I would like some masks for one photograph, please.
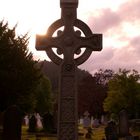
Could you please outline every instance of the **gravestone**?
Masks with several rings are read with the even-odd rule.
[[[79,120],[79,124],[82,125],[83,125],[83,116],[81,116]]]
[[[29,124],[29,116],[27,114],[24,118],[24,123],[27,127]]]
[[[91,127],[91,121],[89,116],[85,116],[83,119],[83,127],[86,128],[87,128]]]
[[[21,132],[22,118],[22,114],[20,109],[15,105],[11,106],[6,110],[6,112],[4,113],[3,128],[3,140],[21,140]]]
[[[56,21],[49,27],[47,32],[45,36],[41,36],[37,35],[36,38],[36,49],[38,50],[42,50],[46,51],[47,54],[50,59],[55,63],[60,66],[60,79],[58,109],[58,140],[77,140],[78,138],[78,122],[77,99],[77,79],[76,75],[77,71],[77,66],[83,63],[88,59],[92,52],[93,51],[100,51],[102,48],[102,35],[100,34],[92,34],[92,32],[88,26],[83,22],[81,20],[77,19],[77,14],[78,0],[60,0],[61,12],[61,19],[60,19]],[[81,54],[81,48],[85,48],[85,51]],[[58,36],[54,37],[53,36],[55,32]],[[80,55],[76,58],[75,59],[75,55]],[[61,27],[64,27],[64,30],[61,30]],[[56,52],[54,52],[54,47],[56,50]],[[84,36],[81,36],[83,32]],[[61,58],[60,55],[64,55]],[[75,31],[75,27],[77,28]]]
[[[130,135],[129,130],[129,124],[128,115],[126,110],[122,110],[121,112],[120,110],[119,117],[119,136],[122,137],[129,136]]]
[[[35,114],[31,115],[31,117],[29,119],[29,127],[28,131],[31,132],[36,132],[37,128],[37,120],[35,116]]]
[[[103,115],[101,117],[101,124],[103,125],[107,125],[108,120],[107,116]]]
[[[109,122],[108,122],[107,126],[105,128],[105,132],[106,140],[118,140],[117,126],[116,126],[115,122],[111,121]]]
[[[96,128],[100,126],[99,119],[95,118],[93,121],[93,122],[92,126]]]
[[[54,122],[53,115],[50,113],[48,112],[43,115],[43,120],[42,120],[44,131],[51,133],[53,132],[54,128]]]
[[[39,113],[36,113],[37,124],[37,128],[42,128],[43,127],[42,124],[42,118]]]

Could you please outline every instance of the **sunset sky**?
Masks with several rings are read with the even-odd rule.
[[[138,70],[140,73],[140,0],[83,0],[79,0],[79,5],[77,11],[77,17],[86,23],[91,29],[95,33],[103,33],[103,50],[100,52],[93,52],[89,59],[85,63],[80,66],[83,69],[87,70],[91,73],[93,73],[100,68],[105,69],[109,69],[118,70],[119,68],[134,69]],[[29,46],[30,51],[32,51],[35,59],[40,59],[42,60],[47,59],[45,52],[37,52],[35,49],[35,34],[45,34],[49,25],[56,20],[60,18],[61,13],[60,4],[60,0],[0,0],[1,7],[0,10],[0,20],[8,21],[10,27],[12,27],[16,24],[18,24],[17,30],[17,34],[21,35],[29,31],[29,36],[31,36]]]

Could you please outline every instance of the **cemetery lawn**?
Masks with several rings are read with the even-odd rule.
[[[98,128],[94,128],[93,131],[93,133],[92,140],[103,140],[101,139],[105,137],[104,134],[104,127],[102,126]],[[22,140],[28,140],[26,139],[31,140],[36,140],[37,136],[36,138],[36,133],[28,133],[27,130],[28,128],[25,126],[23,126],[22,129]],[[57,138],[55,137],[39,136],[41,137],[37,137],[40,139],[38,140],[57,140]],[[79,136],[79,140],[87,140],[83,137],[85,136]],[[83,133],[87,131],[85,129],[84,131],[81,127],[80,132],[82,132]]]
[[[105,138],[104,131],[104,126],[101,126],[97,128],[93,128],[93,131],[92,140],[103,140],[101,139]],[[28,133],[27,130],[28,128],[24,126],[22,128],[22,140],[37,140],[36,134],[38,133]],[[45,136],[39,136],[38,139],[41,140],[57,140],[57,138],[55,137],[50,137],[43,135]],[[140,131],[136,131],[138,132],[132,132],[130,133],[134,136],[136,136],[136,135],[140,137]],[[79,127],[79,129],[81,133],[85,133],[87,131],[85,130],[81,127]],[[79,140],[87,140],[83,137],[85,136],[79,136]],[[121,138],[118,140],[122,140]],[[38,134],[40,134],[39,132]]]

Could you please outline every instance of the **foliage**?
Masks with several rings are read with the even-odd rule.
[[[114,75],[113,79],[110,80],[109,83],[108,95],[104,102],[104,107],[105,111],[106,111],[117,114],[121,109],[126,109],[130,114],[135,115],[136,113],[140,113],[140,109],[139,111],[140,105],[140,83],[137,82],[140,80],[140,76],[136,70],[130,71],[131,70],[120,69],[119,72]]]
[[[78,92],[78,103],[79,107],[78,107],[80,116],[81,115],[83,115],[83,114],[87,109],[90,113],[90,114],[95,116],[98,117],[104,113],[103,106],[103,102],[107,95],[108,83],[108,81],[112,78],[114,73],[113,71],[108,69],[104,70],[100,69],[92,76],[91,74],[86,74],[86,76],[80,79],[82,80],[79,81]]]
[[[40,72],[35,66],[36,62],[33,60],[32,53],[29,52],[27,47],[28,43],[28,38],[27,34],[26,34],[22,36],[18,36],[15,34],[16,30],[16,25],[14,28],[10,29],[9,30],[8,23],[4,23],[4,21],[1,21],[0,24],[0,75],[0,110],[4,110],[5,109],[10,105],[15,104],[20,105],[20,107],[27,111],[33,107],[35,103],[34,102],[34,97],[33,93],[37,85],[41,75],[40,76]]]
[[[83,79],[79,84],[78,87],[78,107],[79,115],[84,115],[82,114],[86,111],[89,111],[91,115],[96,116],[100,116],[103,112],[103,102],[106,96],[106,92],[105,88],[101,85],[96,83],[96,82],[95,78],[91,75],[89,76],[88,76],[84,78]]]
[[[111,79],[113,75],[114,72],[111,70],[103,70],[101,69],[96,73],[93,76],[88,72],[84,70],[78,69],[77,74],[77,80],[78,87],[77,92],[78,90],[78,109],[79,115],[83,115],[83,114],[86,110],[90,111],[91,114],[96,116],[101,114],[104,113],[103,108],[103,102],[107,94],[107,90],[108,86],[107,86],[109,79]],[[59,67],[53,63],[51,62],[43,61],[38,64],[41,68],[44,74],[49,78],[52,85],[52,89],[54,98],[55,98],[57,98],[58,90]],[[57,99],[56,99],[56,103],[57,103]]]
[[[46,112],[52,112],[52,97],[51,84],[49,80],[46,76],[44,76],[40,79],[40,83],[37,88],[36,93],[36,111],[40,113],[41,114],[45,113]]]
[[[94,75],[94,77],[96,81],[96,83],[104,86],[108,86],[107,85],[110,79],[112,79],[113,75],[114,75],[114,71],[109,69],[103,70],[104,69],[99,69]]]

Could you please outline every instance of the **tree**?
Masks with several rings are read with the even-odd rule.
[[[26,34],[22,36],[18,36],[15,34],[16,30],[16,26],[11,29],[8,27],[8,23],[4,23],[4,21],[1,21],[0,24],[0,109],[1,111],[5,109],[9,106],[13,104],[19,105],[22,109],[27,110],[31,109],[32,106],[35,105],[34,100],[35,99],[34,94],[33,94],[36,87],[41,76],[40,71],[40,70],[35,67],[36,62],[33,59],[32,53],[28,51],[28,39],[27,34]]]
[[[113,79],[110,80],[109,83],[108,95],[104,102],[104,110],[109,112],[117,114],[121,109],[126,109],[133,118],[135,116],[133,115],[140,113],[140,109],[139,111],[140,105],[140,83],[138,82],[140,78],[140,74],[135,70],[132,71],[124,69],[122,71],[120,68],[119,72],[114,75]]]
[[[103,113],[104,112],[103,109],[103,102],[106,96],[106,92],[104,87],[100,84],[97,84],[95,78],[91,75],[88,76],[82,79],[78,86],[78,107],[79,115],[84,115],[82,114],[86,111],[89,111],[90,114],[94,116],[100,117]]]
[[[49,80],[45,75],[40,79],[40,83],[37,88],[36,93],[36,111],[40,113],[41,114],[45,113],[46,112],[52,112],[53,107],[52,94],[51,85]]]
[[[114,71],[109,69],[103,70],[104,69],[99,69],[94,75],[94,77],[96,81],[96,83],[102,85],[102,86],[106,86],[107,88],[109,80],[112,79],[113,75],[114,75]]]

